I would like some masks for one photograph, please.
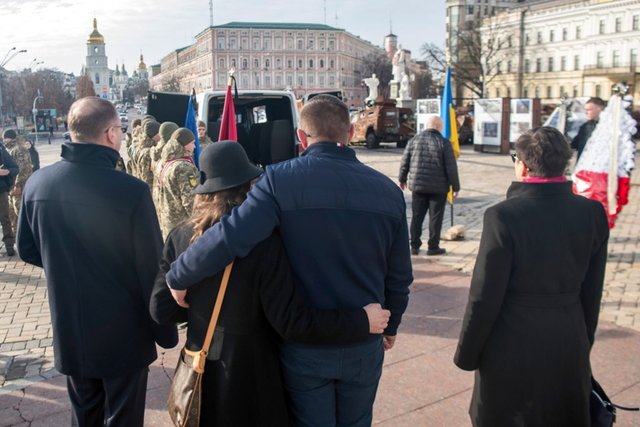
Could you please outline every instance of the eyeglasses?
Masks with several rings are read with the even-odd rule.
[[[518,158],[516,153],[511,153],[510,155],[513,163],[515,163]]]
[[[121,124],[122,125],[113,125],[108,127],[105,131],[105,133],[108,133],[109,130],[113,128],[117,128],[120,129],[124,134],[126,131],[127,127]]]

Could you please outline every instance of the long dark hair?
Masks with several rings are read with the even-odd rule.
[[[246,198],[246,196],[252,184],[248,182],[239,186],[213,193],[199,194],[195,196],[192,215],[188,221],[193,225],[193,235],[190,241],[191,244],[204,233],[209,228],[221,219],[225,215],[229,214],[234,207],[240,205]]]

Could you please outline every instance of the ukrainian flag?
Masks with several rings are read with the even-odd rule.
[[[447,68],[446,79],[441,101],[440,116],[443,122],[443,136],[451,142],[456,159],[459,157],[460,153],[457,124],[451,91],[451,72],[450,68]]]
[[[455,111],[453,104],[451,89],[451,71],[449,67],[447,69],[445,84],[443,91],[440,108],[440,117],[443,122],[443,136],[451,142],[456,160],[460,156],[460,151]],[[452,206],[453,204],[453,194],[451,186],[447,198],[447,199]]]

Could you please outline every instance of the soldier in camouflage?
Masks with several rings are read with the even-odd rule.
[[[136,138],[141,126],[141,119],[135,119],[132,124],[131,132],[126,133],[125,138],[125,143],[126,151],[128,156],[128,160],[126,166],[126,170],[132,175],[134,175],[133,168],[133,158],[135,154],[135,150],[134,139]]]
[[[137,178],[141,179],[137,163],[136,164],[137,157],[137,153],[142,147],[143,143],[146,139],[146,135],[144,131],[144,127],[147,122],[151,121],[155,121],[154,117],[149,115],[144,115],[141,121],[141,124],[137,131],[132,135],[132,146],[130,155],[131,163],[131,168],[128,172]]]
[[[154,204],[155,204],[158,216],[159,216],[158,208],[160,203],[159,198],[159,176],[164,164],[160,161],[163,149],[171,138],[171,136],[179,127],[178,125],[172,122],[165,122],[161,124],[159,132],[160,136],[160,139],[155,147],[152,147],[150,151],[152,161],[153,181],[152,196]]]
[[[18,141],[16,132],[12,129],[4,130],[3,137],[3,141],[7,150],[19,168],[19,172],[16,178],[14,187],[10,193],[10,208],[9,212],[14,233],[16,232],[17,224],[17,219],[21,202],[22,191],[27,180],[32,175],[32,166],[30,153],[26,147]]]
[[[145,182],[149,186],[150,190],[153,188],[153,175],[150,149],[154,147],[160,139],[159,131],[160,125],[157,121],[146,121],[143,128],[144,138],[138,146],[134,159],[138,174],[138,178]]]
[[[165,239],[171,230],[180,223],[191,216],[194,197],[193,190],[198,182],[198,171],[192,161],[192,154],[195,147],[195,136],[191,131],[185,128],[180,128],[175,131],[163,150],[162,158],[163,166],[159,176],[159,197],[160,201],[159,214],[160,225]]]
[[[205,122],[201,120],[199,120],[197,124],[197,128],[200,146],[201,151],[203,150],[209,145],[213,142],[209,136],[207,134],[207,126]]]

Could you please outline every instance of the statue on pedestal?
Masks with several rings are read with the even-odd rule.
[[[363,83],[367,86],[369,90],[369,94],[367,98],[366,97],[365,102],[369,100],[374,101],[375,101],[378,96],[378,93],[379,79],[377,78],[375,73],[373,73],[371,77],[366,79],[363,79]]]
[[[406,55],[403,49],[402,50],[402,45],[399,45],[397,50],[392,60],[393,69],[392,67],[393,79],[394,81],[401,82],[404,75],[406,75]]]

